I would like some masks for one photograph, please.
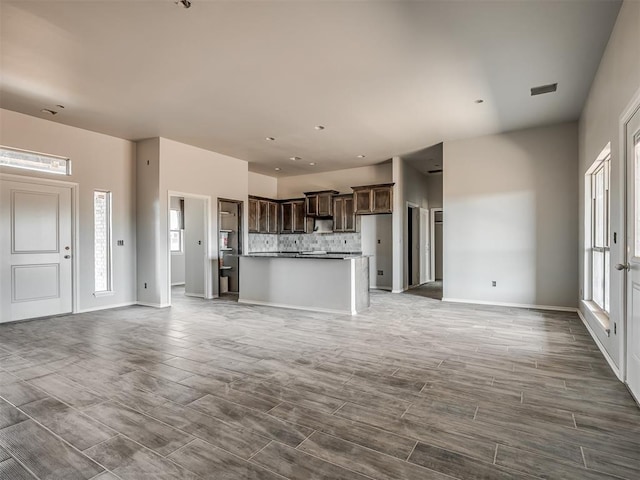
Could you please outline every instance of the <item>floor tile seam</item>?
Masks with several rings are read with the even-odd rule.
[[[339,419],[356,424],[357,427],[375,430],[387,435],[391,435],[405,440],[426,442],[418,438],[401,434],[391,430],[386,429],[382,427],[368,423],[352,419],[338,415],[328,414],[325,415],[334,416]],[[321,428],[312,427],[295,421],[284,420],[279,417],[274,416],[275,418],[297,426],[313,430],[323,434],[330,435],[343,440],[348,441],[336,434],[330,433],[324,430],[325,426],[324,424]],[[364,446],[354,441],[349,442],[362,446]],[[312,436],[313,432],[306,437]],[[306,406],[301,408],[307,408]]]
[[[269,441],[269,438],[260,433],[259,433],[252,429],[245,426],[236,420],[232,421],[225,420],[205,412],[192,408],[187,405],[183,405],[169,400],[164,405],[159,406],[162,407],[168,403],[182,408],[186,408],[196,413],[219,422],[235,430],[242,429],[247,429],[253,434]],[[211,443],[205,438],[204,438],[197,433],[192,433],[186,430],[185,427],[177,427],[167,423],[150,413],[136,411],[152,419],[184,434],[201,440],[222,449],[226,451],[223,447],[220,447]],[[192,421],[188,421],[188,425],[192,424]]]
[[[185,470],[195,475],[199,478],[203,478],[203,477],[179,464],[172,459],[167,456],[160,453],[153,449],[146,446],[140,442],[123,433],[119,432],[119,436],[120,436],[133,443],[137,445],[144,450],[151,452],[152,456],[157,456],[163,459],[168,461],[181,469]],[[102,466],[107,471],[111,472],[91,457],[89,455],[85,454],[86,457]],[[120,465],[114,469],[117,470],[120,466]],[[191,443],[194,439],[193,439],[187,443]],[[111,440],[117,437],[112,437]]]
[[[341,469],[345,470],[372,480],[380,480],[365,474],[357,471],[344,466],[338,464],[313,454],[313,453],[302,450],[299,450],[299,448],[302,444],[301,442],[295,449],[304,454],[326,463],[327,463]],[[254,460],[251,462],[261,465]],[[273,441],[277,443],[281,442],[274,441]]]
[[[10,456],[9,459],[4,460],[7,461],[10,459],[12,459],[16,462],[37,480],[43,480],[39,476],[35,474],[32,470],[28,468],[29,467],[13,455],[12,454],[8,452]]]
[[[439,474],[454,479],[459,480],[458,478],[449,475],[442,472],[425,467],[416,463],[410,462],[401,458],[382,452],[373,449],[362,445],[352,441],[344,439],[335,435],[330,434],[323,432],[319,432],[325,435],[335,438],[343,442],[345,442],[375,453],[375,454],[380,455],[391,458],[395,461],[403,463],[407,463],[415,467]],[[418,443],[423,443],[434,447],[451,453],[455,453],[458,455],[462,455],[443,448],[435,445],[428,444],[428,442],[423,442],[418,440],[414,446],[414,450]],[[467,458],[472,458],[465,455],[463,455]],[[302,450],[304,453],[308,453]],[[364,475],[360,473],[356,472],[362,475]]]
[[[180,428],[171,425],[161,420],[146,413],[132,408],[126,405],[121,402],[114,400],[109,400],[109,402],[118,404],[143,416],[161,424],[166,427],[179,432],[189,437],[194,437],[186,443],[190,443],[196,436]],[[105,423],[101,420],[87,413],[83,413],[87,416],[93,420],[125,437],[130,438],[127,434]],[[149,447],[144,447],[153,451],[159,455],[164,456],[153,449]],[[136,441],[136,443],[145,446],[141,443]],[[101,404],[108,403],[104,402]],[[133,439],[130,440],[134,441]]]
[[[98,462],[93,459],[87,455],[81,450],[76,447],[67,441],[55,432],[30,415],[19,407],[8,402],[35,423],[48,432],[64,444],[69,448],[76,451],[81,457],[85,458],[94,463],[104,470],[104,471],[108,471],[108,469]],[[114,438],[118,435],[115,435],[110,438]],[[33,475],[37,478],[40,478],[36,475]],[[27,470],[32,473],[28,468]]]

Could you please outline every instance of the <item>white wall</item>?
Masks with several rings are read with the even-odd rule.
[[[269,198],[276,199],[278,194],[278,180],[277,178],[253,172],[248,172],[248,193],[251,195]]]
[[[427,182],[428,198],[429,208],[442,208],[443,196],[443,174],[432,174],[427,176]]]
[[[398,292],[407,289],[409,284],[407,262],[407,250],[409,246],[407,225],[408,219],[407,202],[422,208],[429,208],[428,197],[428,181],[426,176],[411,166],[400,157],[394,157],[393,162],[394,201],[393,222],[393,291]],[[414,265],[419,265],[419,262]]]
[[[365,215],[361,216],[361,233],[362,251],[364,255],[370,255],[369,267],[370,279],[370,287],[392,290],[392,214],[386,214],[384,215]],[[378,275],[378,270],[382,271],[383,275]]]
[[[218,227],[217,198],[243,201],[243,244],[248,245],[247,201],[249,180],[248,162],[241,160],[160,137],[160,210],[167,213],[168,191],[206,196],[210,198],[210,207],[209,256],[212,266],[213,295],[218,295],[218,279],[216,265],[218,258],[218,244],[217,231]],[[161,231],[165,232],[162,238],[164,242],[163,248],[164,256],[160,261],[166,264],[168,216],[163,214],[160,218],[161,224]],[[165,290],[168,290],[168,282],[164,280]]]
[[[341,193],[351,193],[354,186],[380,184],[381,183],[390,183],[392,180],[392,167],[390,163],[385,164],[319,173],[288,177],[279,178],[277,182],[278,196],[279,199],[296,198],[302,197],[304,192],[324,190],[335,190]]]
[[[578,237],[578,185],[575,178],[577,167],[577,123],[567,123],[558,125],[450,142],[444,144],[444,263],[444,295],[446,299],[545,306],[576,307],[578,294]],[[492,287],[491,281],[497,281],[497,287]]]
[[[135,144],[125,140],[6,110],[0,108],[0,145],[69,157],[72,162],[72,175],[65,178],[4,167],[0,171],[6,173],[68,181],[78,183],[79,205],[79,245],[73,257],[80,267],[77,281],[79,286],[78,305],[80,311],[85,310],[110,307],[135,302],[136,254],[135,189]],[[114,292],[113,296],[94,297],[93,193],[96,189],[112,191],[113,280]],[[116,246],[116,240],[124,240],[124,246]]]
[[[611,232],[617,232],[620,239],[624,234],[624,210],[623,206],[624,180],[624,172],[621,163],[621,145],[619,139],[620,118],[640,86],[640,2],[627,0],[623,3],[617,20],[593,83],[580,119],[579,128],[579,171],[577,181],[580,187],[580,199],[584,198],[584,174],[607,143],[611,141]],[[618,324],[618,334],[614,333],[612,328],[610,337],[606,336],[604,329],[582,304],[580,309],[595,334],[614,363],[620,366],[620,356],[623,352],[621,336],[624,276],[611,268],[611,306],[610,319]],[[624,261],[624,242],[611,243],[611,265]],[[580,201],[580,252],[584,252],[584,204]],[[584,285],[584,272],[581,255],[579,275],[579,285]]]

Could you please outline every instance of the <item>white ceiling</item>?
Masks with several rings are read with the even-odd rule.
[[[130,1],[0,1],[0,59],[1,63],[0,106],[39,117],[41,108],[67,107],[51,120],[133,140],[162,136],[247,160],[252,171],[284,176],[373,164],[447,140],[577,119],[620,7],[620,1],[597,0],[423,1],[225,1],[195,0],[187,10],[168,0]],[[530,97],[529,87],[555,82],[559,84],[556,94]],[[313,128],[318,124],[327,126],[322,132]]]

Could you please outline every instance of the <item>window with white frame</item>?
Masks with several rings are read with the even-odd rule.
[[[610,171],[610,157],[609,148],[606,148],[588,172],[586,185],[589,189],[588,199],[589,227],[588,233],[590,242],[590,268],[586,270],[589,274],[590,300],[596,304],[602,311],[608,314],[610,310]]]
[[[170,251],[173,253],[183,253],[183,238],[184,234],[183,215],[183,208],[171,208],[169,221],[170,225]],[[180,203],[182,206],[182,201]]]
[[[71,175],[71,161],[67,158],[23,150],[7,147],[0,147],[0,166],[4,166],[47,173],[62,175]]]
[[[111,245],[111,192],[105,191],[94,191],[94,241],[95,293],[112,291],[112,265],[111,258],[112,254]]]

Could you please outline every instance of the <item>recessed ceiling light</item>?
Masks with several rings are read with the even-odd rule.
[[[301,160],[301,157],[295,156],[293,156],[289,158],[290,160],[295,161]]]
[[[189,0],[179,0],[175,2],[177,6],[181,4],[185,9],[187,9],[191,7],[191,1]]]
[[[482,99],[478,99],[474,101],[476,102],[474,103],[479,104],[484,103],[484,100]]]
[[[322,125],[318,125],[314,127],[317,130],[324,130],[325,128],[326,127]]]
[[[44,108],[44,109],[39,110],[43,113],[45,113],[53,116],[54,115],[55,115],[59,112]]]
[[[265,140],[270,141],[275,141],[275,138],[273,137],[266,137]]]
[[[358,157],[356,158],[365,158],[365,155],[361,154],[356,156]]]
[[[277,168],[276,166],[275,171],[279,171],[282,169],[278,167]]]
[[[311,166],[315,166],[316,165],[315,162],[310,162],[309,165]]]

